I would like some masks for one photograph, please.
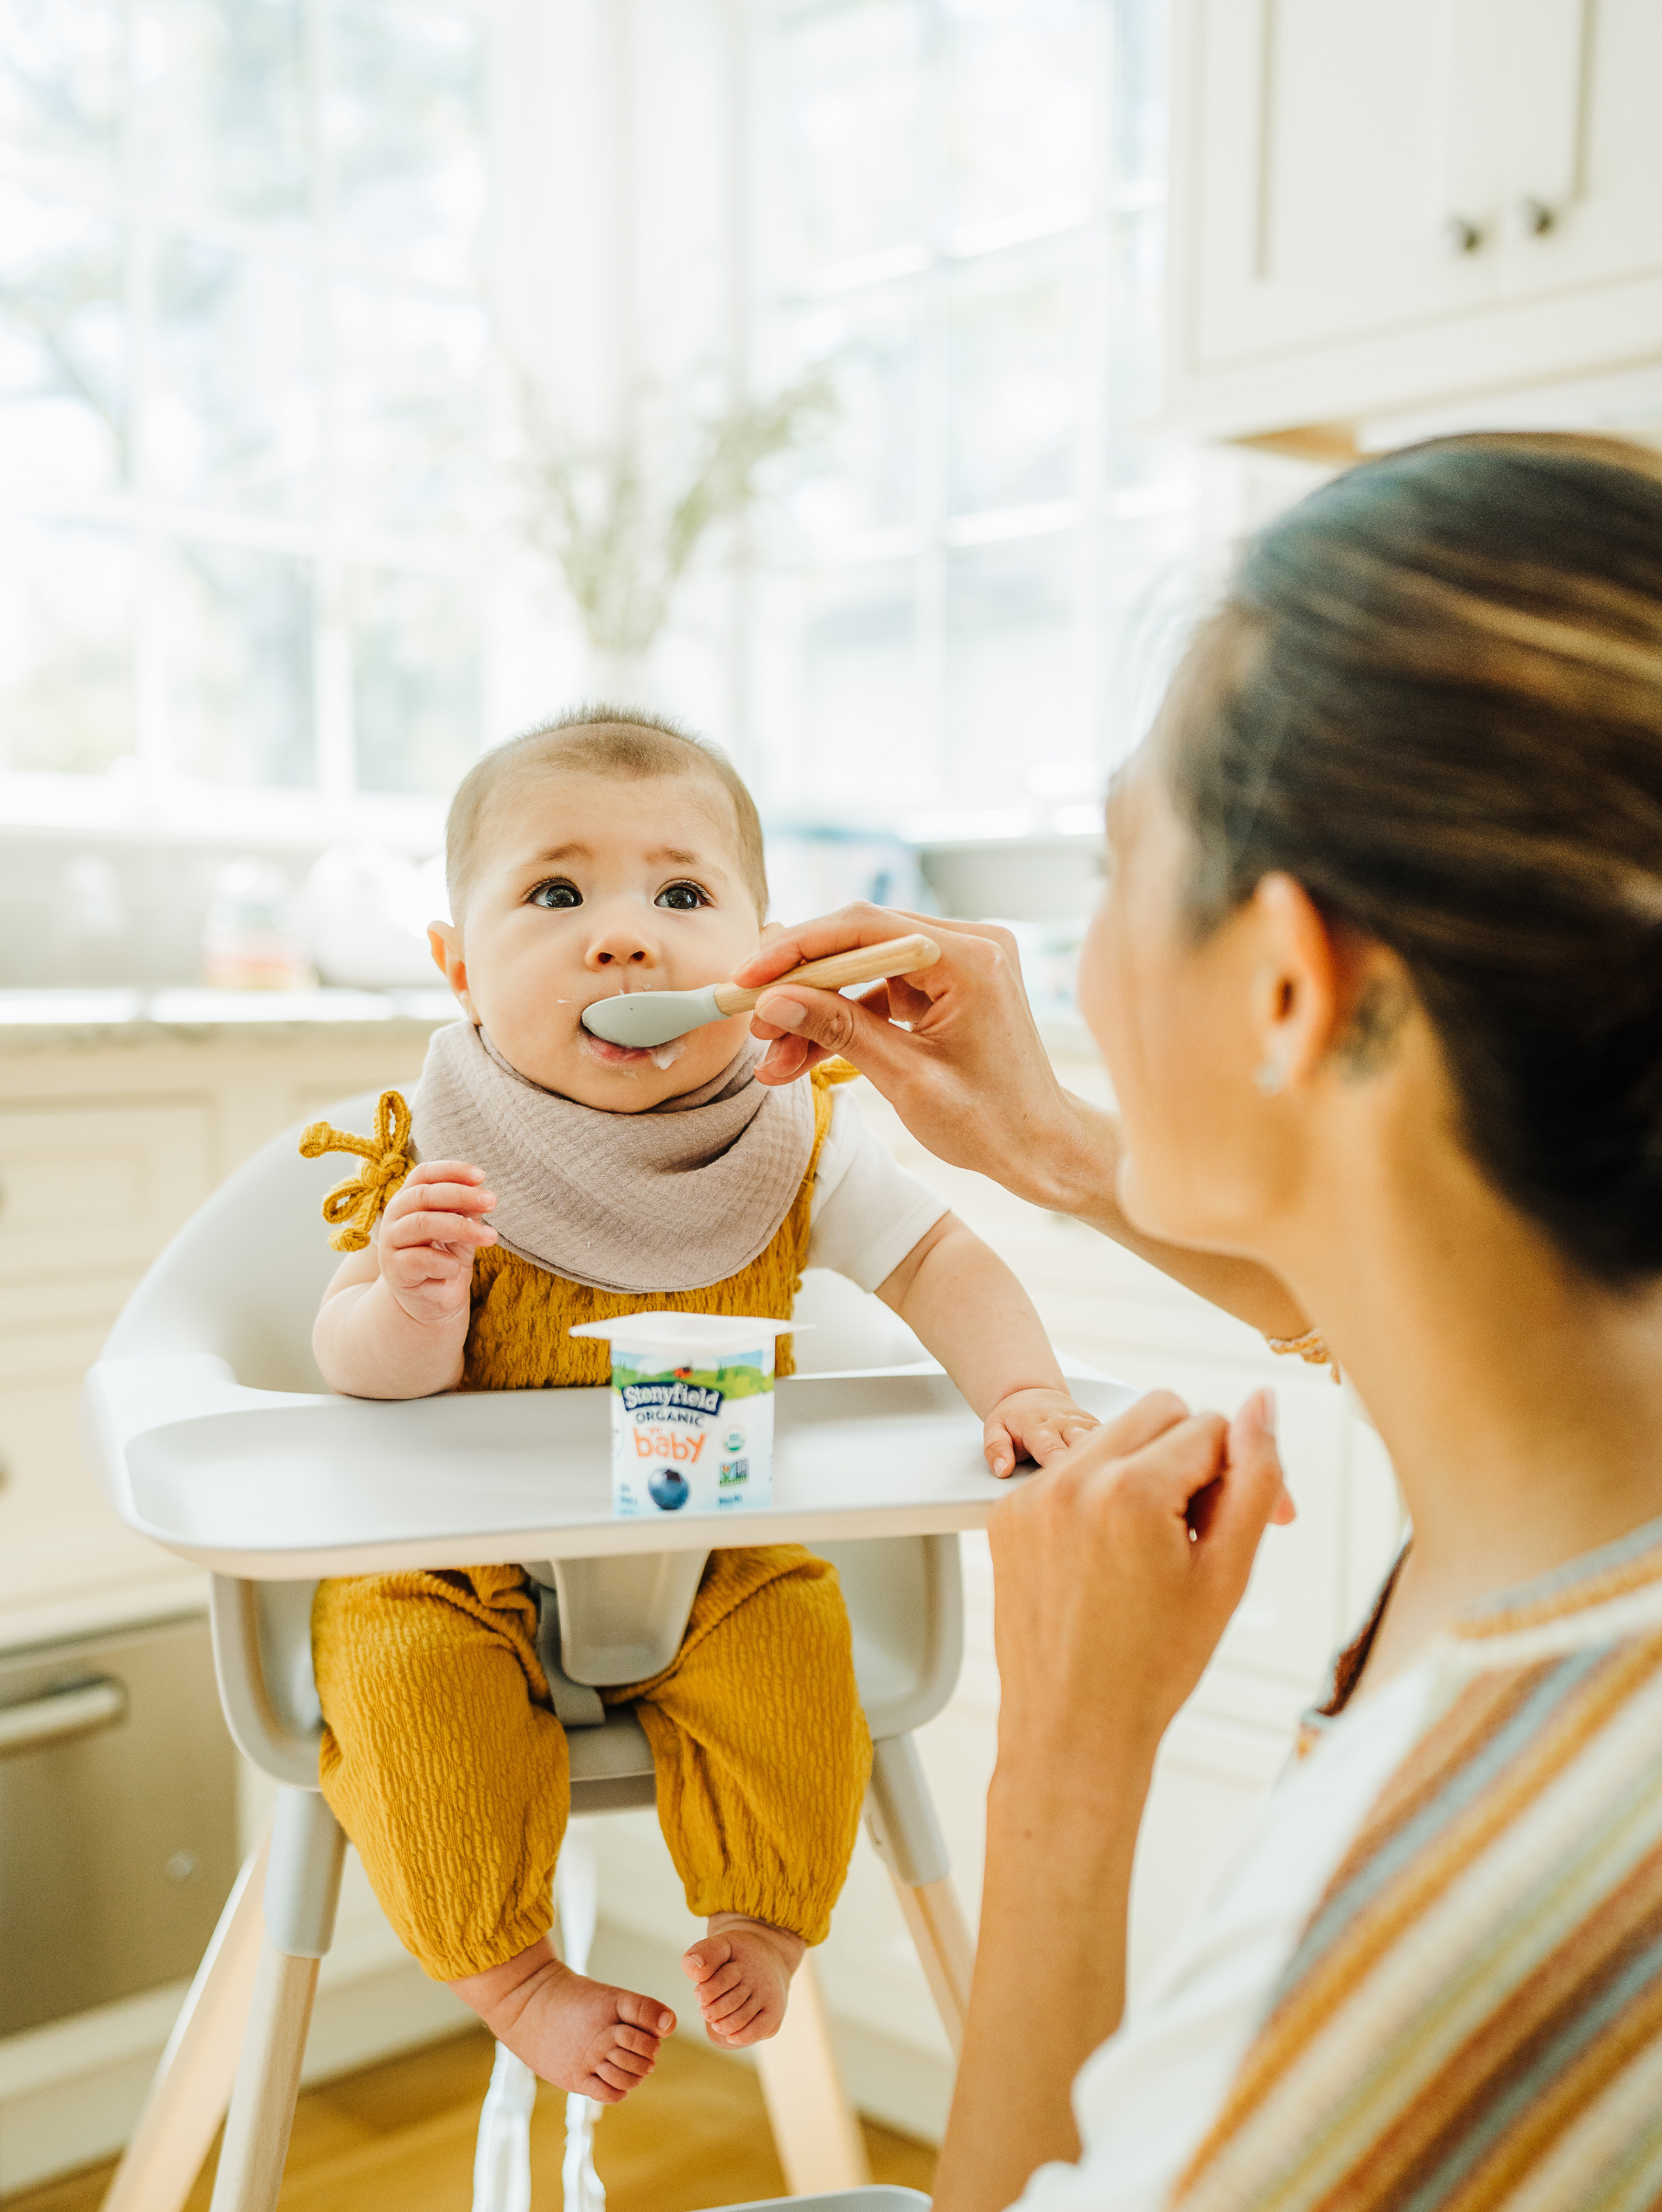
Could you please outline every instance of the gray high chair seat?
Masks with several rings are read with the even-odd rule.
[[[118,1511],[189,1556],[237,1562],[213,1573],[212,1620],[218,1675],[228,1726],[245,1756],[278,1786],[268,1835],[240,1874],[160,2066],[105,2212],[179,2212],[228,2104],[213,2212],[272,2212],[285,2158],[319,1962],[329,1948],[346,1840],[317,1789],[321,1716],[310,1669],[310,1605],[320,1571],[256,1522],[272,1484],[303,1484],[317,1420],[351,1424],[351,1433],[436,1438],[459,1469],[475,1427],[483,1452],[504,1427],[567,1411],[597,1439],[605,1392],[490,1394],[373,1408],[324,1397],[309,1332],[336,1255],[329,1249],[319,1209],[341,1164],[303,1160],[286,1133],[233,1173],[171,1243],[137,1288],[87,1379],[84,1413],[89,1453]],[[952,2046],[960,2043],[972,1954],[912,1735],[950,1698],[961,1661],[962,1613],[956,1534],[868,1535],[812,1547],[835,1560],[852,1624],[861,1698],[876,1745],[868,1826],[895,1886]],[[530,1562],[557,1622],[571,1755],[572,1839],[585,1815],[654,1802],[654,1775],[645,1735],[630,1713],[581,1707],[589,1681],[639,1680],[639,1673],[594,1674],[583,1654],[678,1607],[682,1625],[697,1576],[688,1560],[703,1555],[625,1550],[613,1557]],[[860,2138],[838,2090],[811,1967],[798,1981],[786,2030],[757,2052],[787,2174],[794,2188],[864,2177]],[[803,1403],[887,1406],[921,1393],[939,1421],[948,1388],[887,1311],[840,1281],[819,1293],[825,1326],[798,1347],[806,1363],[864,1369],[834,1383],[783,1385]],[[501,2051],[481,2138],[475,2206],[520,2212],[529,2202],[526,2124],[534,2083]],[[562,1858],[561,1944],[579,1963],[595,1915],[592,1860],[569,1841]],[[230,1528],[202,1549],[158,1520],[169,1481],[195,1481]],[[587,2152],[595,2108],[574,2112],[565,2171],[567,2212],[587,2212],[602,2201]],[[807,2200],[827,2208],[897,2212],[915,2192],[857,2188]],[[328,1117],[350,1128],[370,1127],[375,1094],[344,1101]],[[777,1540],[764,1515],[748,1517],[732,1541]]]

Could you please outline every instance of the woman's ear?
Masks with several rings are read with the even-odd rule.
[[[1277,872],[1262,879],[1252,899],[1263,937],[1254,1013],[1262,1054],[1254,1077],[1266,1096],[1306,1079],[1325,1064],[1353,1076],[1372,1073],[1381,1063],[1414,996],[1400,960],[1389,949],[1344,924],[1330,923],[1296,879]]]
[[[1303,887],[1289,875],[1277,871],[1261,879],[1250,902],[1259,936],[1251,1010],[1258,1055],[1253,1080],[1266,1097],[1307,1080],[1325,1058],[1334,1040],[1339,1019],[1340,984],[1338,951],[1328,924]]]
[[[430,924],[427,935],[432,957],[462,1007],[476,1024],[479,1019],[470,999],[460,931],[452,923],[436,921]]]

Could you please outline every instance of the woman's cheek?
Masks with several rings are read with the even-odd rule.
[[[1113,931],[1109,893],[1104,894],[1092,915],[1082,944],[1076,987],[1077,999],[1082,1016],[1111,1070],[1118,1037],[1118,1008],[1111,983]]]
[[[1129,1219],[1149,1234],[1171,1233],[1181,1211],[1181,1173],[1175,1152],[1182,1114],[1170,1097],[1162,1069],[1169,1057],[1171,1007],[1176,981],[1156,945],[1140,941],[1134,922],[1111,891],[1098,911],[1082,948],[1079,987],[1080,1009],[1103,1053],[1121,1117],[1122,1139],[1116,1196]]]

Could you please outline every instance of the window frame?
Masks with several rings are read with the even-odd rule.
[[[1200,544],[1200,492],[1194,464],[1175,466],[1169,483],[1117,489],[1109,481],[1111,320],[1119,226],[1163,207],[1164,180],[1130,189],[1115,184],[1111,75],[1118,9],[1106,0],[1088,205],[1078,217],[977,235],[952,232],[944,207],[949,90],[942,0],[913,0],[922,17],[926,155],[920,246],[847,264],[793,292],[779,248],[779,143],[786,137],[777,69],[766,51],[792,19],[826,11],[826,0],[740,0],[745,33],[735,89],[743,149],[742,315],[752,382],[777,381],[786,353],[769,331],[814,301],[855,300],[882,283],[909,280],[919,285],[917,418],[924,433],[915,523],[798,551],[786,574],[749,574],[748,756],[761,766],[771,808],[797,821],[895,823],[896,802],[881,792],[865,798],[816,794],[804,775],[806,590],[811,579],[907,559],[917,577],[920,737],[936,789],[929,798],[900,804],[902,832],[914,841],[1099,830],[1098,785],[1127,745],[1147,682],[1128,686],[1114,667],[1105,607],[1115,525],[1171,513],[1188,518],[1182,564]],[[1040,252],[1067,241],[1077,245],[1081,324],[1075,365],[1079,442],[1073,493],[1059,499],[954,513],[947,480],[948,299],[956,274],[1006,254]],[[1079,788],[1050,795],[1033,791],[965,804],[952,793],[948,694],[948,573],[952,554],[984,544],[1035,544],[1069,531],[1075,534],[1073,647],[1076,671],[1067,751],[1079,762]],[[1156,25],[1162,84],[1166,26]]]
[[[131,692],[133,750],[102,772],[0,768],[0,822],[8,827],[151,836],[164,833],[246,840],[258,820],[258,843],[303,845],[361,838],[430,850],[441,836],[444,795],[360,791],[353,757],[347,587],[352,570],[423,576],[476,592],[480,613],[478,728],[490,736],[501,654],[492,587],[517,550],[500,521],[476,530],[439,529],[423,536],[359,524],[338,511],[325,450],[318,451],[310,509],[290,516],[164,496],[147,482],[139,455],[129,484],[95,493],[41,493],[0,498],[0,521],[112,531],[130,539],[137,564]],[[159,572],[169,545],[180,543],[287,554],[311,564],[313,782],[299,785],[211,780],[175,768],[164,679]],[[528,264],[532,233],[513,213],[524,203],[534,162],[522,88],[527,54],[536,43],[538,0],[446,0],[481,23],[486,39],[484,147],[488,202],[475,278],[471,284],[438,283],[406,270],[394,273],[401,296],[476,302],[487,321],[495,361],[516,319],[504,302],[537,297],[540,272]],[[344,280],[386,284],[388,271],[338,248],[318,204],[315,162],[312,203],[303,228],[284,238],[158,193],[142,200],[134,188],[133,111],[123,117],[121,162],[107,188],[78,178],[72,204],[105,213],[124,225],[129,327],[128,416],[141,437],[158,240],[204,241],[302,270],[314,315],[327,284]],[[326,92],[315,68],[325,0],[304,0],[309,60],[307,124],[313,127]],[[4,174],[46,197],[62,183],[63,167],[10,152]],[[318,384],[321,448],[330,365],[320,359]],[[491,420],[485,442],[500,447],[502,421]]]

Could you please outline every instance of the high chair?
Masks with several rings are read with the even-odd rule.
[[[982,1524],[1000,1491],[981,1462],[979,1427],[946,1379],[905,1332],[884,1309],[837,1279],[809,1280],[797,1316],[825,1315],[818,1359],[846,1371],[805,1375],[779,1387],[774,1504],[733,1519],[617,1521],[610,1512],[608,1393],[603,1389],[464,1394],[372,1404],[328,1395],[310,1354],[310,1324],[334,1265],[319,1211],[339,1164],[300,1158],[296,1129],[273,1141],[236,1172],[176,1236],[133,1294],[85,1385],[83,1420],[90,1458],[124,1521],[212,1572],[211,1615],[220,1697],[238,1748],[278,1787],[271,1828],[241,1872],[179,2017],[105,2212],[179,2212],[229,2106],[212,2212],[272,2212],[284,2163],[320,1961],[330,1946],[346,1840],[317,1788],[320,1713],[309,1662],[311,1598],[323,1575],[505,1560],[526,1565],[542,1591],[541,1644],[570,1752],[572,1816],[557,1880],[562,1955],[583,1967],[596,1907],[592,1816],[655,1802],[651,1752],[632,1712],[602,1707],[595,1688],[651,1675],[676,1649],[710,1545],[801,1541],[837,1563],[853,1629],[856,1677],[876,1749],[867,1825],[891,1875],[953,2050],[961,2040],[972,1954],[912,1734],[950,1698],[961,1660],[962,1613],[956,1530]],[[868,2190],[861,2138],[839,2088],[811,1958],[799,1972],[784,2031],[757,2053],[770,2114],[792,2189],[831,2188],[825,2211],[897,2212],[914,2193]],[[499,2046],[475,2163],[474,2212],[527,2212],[532,2075]],[[596,2106],[569,2098],[565,2212],[596,2212],[604,2201],[589,2150]],[[1092,1411],[1116,1412],[1132,1394],[1086,1370],[1074,1389]],[[328,1109],[337,1125],[368,1128],[377,1101],[373,1093]]]

